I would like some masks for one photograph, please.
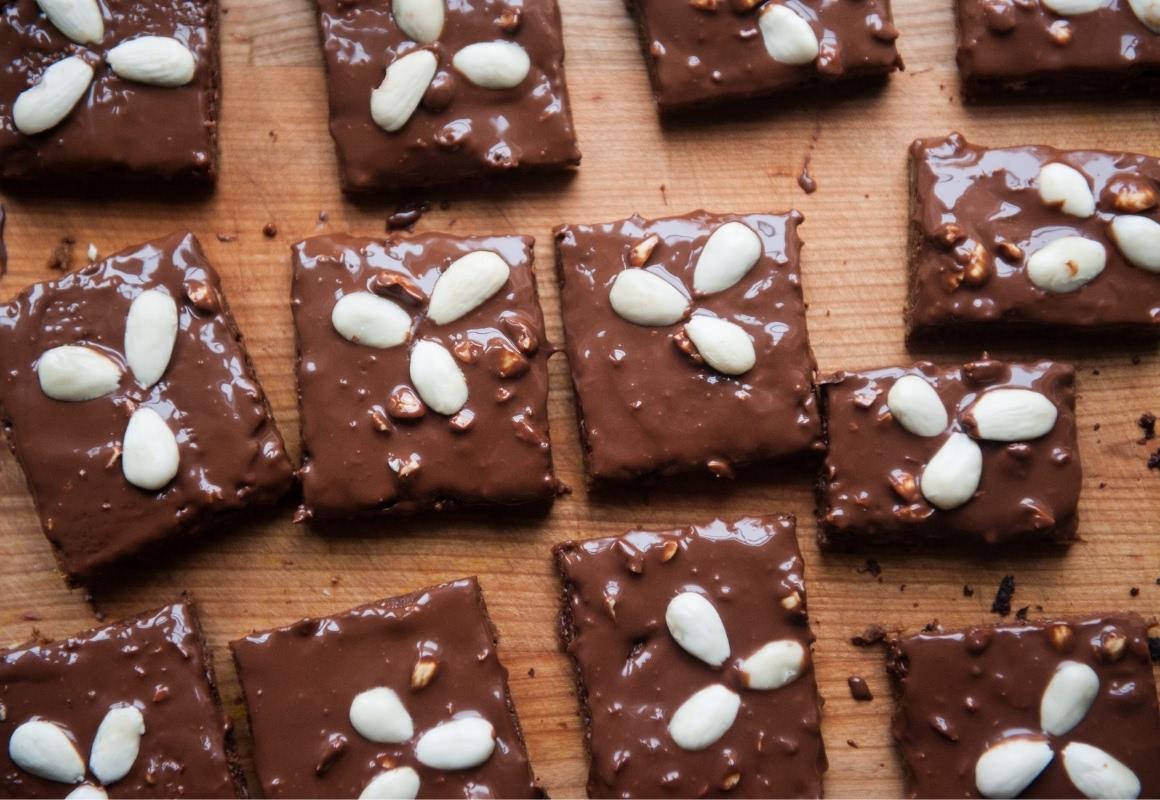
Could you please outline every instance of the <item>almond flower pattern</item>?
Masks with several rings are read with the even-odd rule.
[[[109,708],[97,729],[91,748],[87,769],[76,743],[74,734],[55,722],[41,719],[30,719],[19,725],[9,739],[9,754],[12,761],[21,770],[49,781],[77,785],[66,800],[102,800],[108,796],[105,787],[116,783],[128,775],[138,756],[141,739],[146,731],[144,716],[139,708],[131,704],[118,704]],[[85,781],[90,771],[97,783]]]
[[[13,122],[20,132],[30,136],[52,129],[63,121],[86,94],[96,75],[94,61],[99,65],[101,58],[90,50],[83,50],[78,54],[68,55],[48,66],[33,85],[21,93],[12,105]],[[184,43],[173,37],[142,35],[119,43],[104,52],[103,60],[118,77],[130,81],[164,87],[181,87],[193,79],[197,65],[195,56]],[[81,48],[101,45],[105,37],[104,17],[98,0],[35,0],[52,25]]]
[[[89,343],[68,344],[55,347],[42,354],[35,367],[42,392],[51,399],[64,402],[87,402],[113,393],[120,387],[124,374],[122,364],[126,365],[139,385],[147,390],[161,380],[171,360],[179,325],[177,303],[167,292],[157,289],[142,291],[132,302],[126,320],[123,355]],[[128,482],[144,490],[159,491],[169,484],[178,473],[180,458],[178,441],[165,419],[153,408],[141,405],[134,408],[126,428],[120,450],[121,471]]]

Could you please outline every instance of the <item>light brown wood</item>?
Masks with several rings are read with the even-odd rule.
[[[826,699],[823,729],[831,763],[825,787],[830,796],[898,796],[901,774],[889,738],[890,699],[879,652],[854,649],[847,640],[871,621],[915,630],[935,618],[947,626],[993,620],[989,605],[1001,575],[1017,576],[1016,605],[1060,613],[1123,608],[1160,613],[1160,472],[1148,472],[1135,421],[1146,409],[1160,412],[1160,359],[1155,348],[1092,346],[1061,340],[1048,354],[1008,350],[1003,355],[1048,355],[1073,360],[1080,370],[1079,418],[1085,475],[1080,542],[1065,555],[993,559],[893,553],[880,555],[882,581],[858,572],[866,556],[821,555],[814,544],[811,474],[773,475],[758,469],[739,481],[673,491],[662,486],[625,492],[615,500],[590,500],[584,488],[570,388],[562,355],[553,359],[551,422],[558,472],[575,489],[543,517],[504,512],[351,524],[349,536],[325,538],[292,523],[289,506],[257,523],[233,526],[177,554],[128,571],[117,591],[95,601],[110,619],[158,606],[188,589],[200,600],[224,697],[248,753],[247,728],[227,641],[249,631],[347,607],[467,574],[479,574],[502,638],[501,649],[537,773],[554,797],[582,795],[586,771],[568,661],[556,649],[557,584],[548,551],[554,542],[738,515],[787,510],[796,514],[807,567],[820,689]],[[1052,102],[963,107],[954,66],[951,0],[904,0],[895,10],[907,72],[895,75],[886,90],[827,104],[764,99],[729,114],[709,113],[704,123],[661,126],[651,103],[641,54],[620,0],[562,0],[571,95],[585,162],[573,178],[528,179],[473,195],[473,187],[417,193],[436,204],[419,229],[535,235],[541,297],[552,337],[562,338],[551,243],[553,225],[680,212],[700,207],[723,211],[800,209],[805,215],[804,283],[813,345],[823,371],[908,361],[902,338],[906,220],[905,153],[911,139],[957,129],[981,144],[1036,142],[1160,153],[1160,106],[1142,100],[1105,105]],[[214,198],[162,206],[129,199],[102,203],[6,198],[11,270],[0,283],[0,298],[53,275],[45,263],[63,235],[76,237],[78,262],[90,241],[104,254],[183,227],[198,233],[220,273],[285,436],[297,453],[288,244],[323,230],[379,235],[398,198],[356,205],[341,198],[327,125],[324,82],[312,10],[306,0],[232,0],[223,21],[224,103],[222,181]],[[0,644],[17,643],[35,630],[57,638],[96,624],[82,592],[65,590],[12,456],[0,454]],[[845,682],[854,673],[864,675],[877,697],[871,703],[854,703]],[[819,191],[806,197],[795,182],[803,160],[809,154]],[[273,240],[261,233],[270,221],[279,229]],[[237,234],[236,242],[219,242],[215,233]]]

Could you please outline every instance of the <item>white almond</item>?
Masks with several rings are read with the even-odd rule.
[[[1046,435],[1054,427],[1058,413],[1056,406],[1042,393],[1025,389],[996,389],[984,393],[966,412],[965,416],[973,422],[974,434],[979,438],[993,441],[1008,442],[1026,441]]]
[[[711,234],[703,248],[694,269],[693,286],[695,292],[704,295],[720,292],[738,283],[756,264],[763,252],[762,242],[754,231],[742,223],[734,221],[720,226]]]
[[[106,791],[102,787],[94,785],[90,783],[84,783],[79,786],[66,795],[65,800],[107,800],[108,796]]]
[[[466,380],[453,355],[444,346],[429,340],[417,341],[410,355],[410,377],[415,389],[425,404],[437,413],[450,416],[459,412],[468,400],[468,389]]]
[[[1013,737],[999,742],[984,752],[975,764],[975,780],[977,789],[984,798],[1014,798],[1019,796],[1035,779],[1051,761],[1054,754],[1046,739],[1031,737]]]
[[[178,87],[187,84],[193,79],[196,69],[196,60],[194,55],[183,43],[172,37],[154,36],[142,36],[122,42],[107,52],[106,58],[113,72],[123,79],[146,84],[165,87]]]
[[[1103,0],[1042,0],[1044,6],[1058,15],[1064,17],[1089,13],[1099,9],[1103,4]]]
[[[721,684],[714,684],[699,690],[682,703],[673,715],[668,727],[669,734],[678,745],[685,750],[696,751],[705,749],[721,738],[733,724],[740,708],[741,697]]]
[[[1048,292],[1063,293],[1074,291],[1093,279],[1103,271],[1106,261],[1106,252],[1102,244],[1080,236],[1066,236],[1052,241],[1028,257],[1026,268],[1028,277],[1034,285]]]
[[[1160,0],[1128,0],[1128,4],[1135,15],[1145,27],[1149,28],[1153,33],[1160,34]]]
[[[756,355],[752,339],[744,329],[732,322],[704,315],[698,315],[691,318],[685,326],[685,332],[696,348],[699,354],[710,367],[726,375],[740,375],[752,369],[756,361]]]
[[[791,65],[802,65],[815,61],[819,52],[819,41],[810,24],[795,11],[786,6],[778,4],[769,4],[760,12],[759,25],[767,52],[775,61]]]
[[[115,391],[119,385],[122,372],[120,366],[107,356],[93,348],[77,345],[66,345],[53,348],[43,354],[38,361],[36,367],[41,388],[45,395],[55,400],[75,402],[87,401]]]
[[[472,311],[489,299],[506,284],[510,276],[510,266],[494,251],[481,250],[471,252],[452,263],[439,277],[432,291],[426,316],[438,326],[456,321]]]
[[[125,358],[137,381],[147,389],[160,380],[169,364],[176,339],[178,327],[178,312],[176,303],[171,296],[159,290],[148,290],[137,296],[132,303],[127,316],[125,338]]]
[[[129,483],[146,490],[157,491],[166,486],[178,473],[180,456],[176,439],[165,420],[151,408],[141,407],[134,412],[129,421],[124,437],[121,462],[124,476]]]
[[[681,320],[687,313],[689,301],[685,295],[658,275],[640,268],[630,268],[619,273],[614,280],[609,293],[610,304],[615,312],[625,320],[641,326],[663,326],[673,324]]]
[[[742,662],[740,668],[747,687],[756,690],[775,690],[791,683],[800,677],[804,670],[807,659],[807,651],[800,643],[794,640],[787,639],[768,642]]]
[[[681,647],[690,654],[714,667],[719,667],[730,656],[730,647],[726,630],[718,612],[710,601],[702,595],[694,592],[685,592],[674,597],[667,606],[665,619],[669,632]]]
[[[1098,694],[1100,684],[1098,676],[1090,666],[1076,661],[1064,661],[1058,665],[1041,698],[1040,711],[1040,727],[1048,734],[1060,736],[1070,731],[1083,719]]]
[[[1160,272],[1160,224],[1151,218],[1135,215],[1122,215],[1114,218],[1110,225],[1110,231],[1113,239],[1126,260],[1135,266],[1151,272]]]
[[[1067,165],[1055,162],[1044,165],[1039,172],[1036,182],[1040,198],[1044,204],[1058,209],[1067,214],[1082,218],[1090,217],[1095,211],[1096,204],[1094,196],[1086,178],[1077,170]]]
[[[916,375],[904,375],[895,381],[887,395],[887,407],[893,417],[905,430],[918,436],[927,437],[935,436],[945,431],[949,420],[947,411],[938,393],[928,381]]]
[[[108,785],[116,782],[127,776],[138,756],[141,738],[146,730],[142,712],[134,706],[120,706],[109,710],[100,724],[94,739],[89,764],[93,773],[102,784]]]
[[[920,482],[920,489],[924,497],[933,505],[943,510],[949,510],[962,505],[971,499],[977,488],[981,477],[982,453],[976,442],[964,433],[953,433],[931,459],[923,471]]]
[[[392,12],[396,22],[404,34],[419,43],[428,44],[437,40],[441,34],[444,24],[445,13],[443,0],[393,0]]]
[[[439,725],[425,732],[415,745],[415,754],[420,763],[435,769],[446,770],[461,770],[476,767],[488,760],[494,751],[496,740],[495,728],[486,720],[478,717],[463,717]]]
[[[393,347],[406,342],[410,334],[412,319],[402,307],[392,301],[369,292],[362,291],[345,295],[339,299],[332,310],[331,319],[332,325],[341,336],[356,344],[382,349]]]
[[[355,730],[368,741],[379,743],[402,743],[412,738],[414,731],[412,718],[395,691],[386,687],[376,687],[358,694],[352,701],[349,711],[349,719]]]
[[[387,132],[395,132],[404,127],[414,113],[436,72],[438,65],[435,55],[428,50],[419,49],[411,52],[394,61],[387,67],[383,81],[371,93],[371,114],[375,123]]]
[[[1140,796],[1141,786],[1139,778],[1129,767],[1099,748],[1079,742],[1071,742],[1063,750],[1061,756],[1066,773],[1075,787],[1087,798],[1114,800],[1126,799],[1133,800]]]
[[[417,797],[420,786],[420,779],[418,774],[412,767],[399,767],[380,773],[371,780],[359,795],[359,800],[413,800]]]
[[[74,784],[84,780],[85,766],[72,740],[60,726],[44,720],[34,720],[23,723],[15,729],[9,739],[8,747],[9,755],[13,763],[22,770],[33,775],[56,782]]]
[[[12,106],[13,124],[24,135],[33,135],[51,129],[63,121],[88,90],[94,75],[93,66],[78,56],[68,56],[46,68],[38,82],[18,96]]]
[[[101,10],[96,0],[36,0],[37,4],[56,28],[69,39],[79,44],[99,44],[104,36],[104,23]]]
[[[523,82],[529,73],[531,65],[530,59],[523,47],[513,42],[498,40],[472,44],[463,48],[456,53],[452,60],[453,66],[474,84],[483,88],[497,90],[513,88]]]

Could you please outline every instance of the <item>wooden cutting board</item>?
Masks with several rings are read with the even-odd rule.
[[[807,567],[819,684],[826,701],[822,726],[831,763],[825,787],[829,796],[898,796],[901,773],[889,737],[890,696],[878,651],[853,648],[848,639],[872,621],[914,631],[934,619],[948,626],[990,621],[993,592],[1003,574],[1016,576],[1015,606],[1054,614],[1110,608],[1160,614],[1160,472],[1145,469],[1146,452],[1135,422],[1144,410],[1160,411],[1160,358],[1155,347],[1087,345],[1060,339],[1050,352],[1003,349],[1001,356],[1049,356],[1074,361],[1079,369],[1080,444],[1085,473],[1080,542],[1065,555],[972,557],[910,553],[823,555],[815,547],[811,474],[777,475],[758,469],[733,482],[682,482],[679,492],[662,484],[597,500],[586,493],[564,356],[553,358],[550,420],[559,475],[574,488],[545,517],[507,511],[351,524],[349,536],[326,538],[292,523],[289,505],[255,523],[231,525],[194,547],[128,570],[119,589],[95,599],[95,609],[114,619],[162,604],[188,590],[200,599],[223,695],[248,754],[248,730],[227,642],[249,631],[329,612],[468,574],[479,575],[496,623],[533,763],[546,788],[556,797],[583,795],[586,771],[570,667],[554,640],[559,589],[548,550],[555,542],[769,511],[795,512]],[[994,145],[1033,142],[1160,153],[1160,106],[1143,100],[1102,104],[1042,101],[963,107],[954,62],[951,0],[906,0],[895,11],[906,68],[884,90],[833,101],[755,100],[729,113],[712,112],[701,122],[661,125],[652,104],[638,43],[620,0],[562,0],[571,94],[584,162],[575,176],[525,179],[476,193],[472,187],[418,193],[436,207],[419,222],[420,230],[534,235],[540,288],[550,335],[562,340],[550,231],[555,224],[679,213],[701,207],[720,211],[801,210],[805,216],[804,284],[813,346],[822,371],[900,363],[912,359],[903,346],[906,215],[905,149],[913,138],[960,130],[972,141]],[[78,266],[90,241],[104,254],[183,227],[198,234],[219,272],[292,452],[298,441],[289,292],[289,243],[326,230],[378,236],[402,197],[354,204],[341,197],[327,125],[324,80],[312,8],[306,0],[225,0],[221,184],[213,198],[165,205],[115,197],[104,203],[7,198],[10,272],[0,283],[3,300],[30,283],[55,277],[47,262],[63,236],[75,237]],[[16,644],[34,631],[57,638],[97,624],[83,592],[64,589],[13,457],[0,454],[0,644]],[[851,674],[863,674],[876,695],[872,703],[854,703],[845,684]],[[807,197],[795,181],[806,158],[820,189]],[[864,568],[868,555],[882,564],[880,580]],[[979,353],[967,349],[943,357],[962,361]]]

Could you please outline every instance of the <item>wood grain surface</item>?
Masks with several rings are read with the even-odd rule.
[[[225,701],[248,754],[248,729],[226,643],[248,631],[332,611],[468,574],[479,575],[496,622],[533,764],[554,797],[582,796],[586,771],[569,663],[555,645],[558,587],[548,549],[558,541],[770,511],[795,512],[805,559],[830,769],[825,784],[829,796],[898,796],[901,773],[889,738],[890,697],[879,652],[851,647],[848,639],[872,621],[912,631],[935,619],[948,626],[993,620],[990,601],[1002,575],[1016,575],[1015,606],[1060,613],[1110,608],[1160,613],[1160,472],[1145,469],[1146,452],[1135,420],[1149,409],[1160,413],[1160,360],[1155,346],[1085,344],[1062,337],[1032,353],[1015,341],[1002,355],[1072,359],[1079,369],[1080,445],[1085,472],[1080,541],[1065,554],[980,557],[910,553],[823,555],[815,547],[811,474],[752,468],[732,483],[685,479],[593,498],[585,490],[566,362],[553,358],[550,420],[559,475],[575,489],[544,516],[506,510],[332,526],[327,535],[291,523],[291,504],[129,569],[89,604],[83,592],[66,590],[39,527],[18,466],[6,451],[0,457],[0,643],[17,643],[35,631],[55,638],[95,625],[94,609],[114,619],[165,603],[187,590],[200,600]],[[704,207],[717,211],[802,210],[803,272],[812,341],[822,371],[890,364],[912,359],[903,346],[906,214],[905,153],[911,139],[960,129],[970,140],[995,145],[1031,142],[1160,153],[1160,106],[1142,99],[1104,104],[1036,101],[963,107],[954,62],[951,0],[900,0],[895,11],[907,68],[884,89],[845,97],[760,100],[680,124],[660,124],[650,98],[641,54],[620,0],[562,0],[569,84],[584,162],[576,174],[415,194],[436,206],[418,225],[421,230],[535,235],[541,294],[551,336],[562,338],[550,233],[557,223],[608,221],[637,212],[652,217]],[[63,236],[75,237],[78,266],[90,241],[104,254],[183,227],[198,234],[219,271],[282,430],[295,454],[299,437],[293,376],[289,243],[324,230],[379,235],[401,196],[354,204],[341,197],[327,125],[324,81],[312,7],[304,0],[227,0],[223,26],[224,94],[221,183],[213,198],[159,204],[129,197],[100,202],[6,197],[10,272],[0,283],[0,299],[54,275],[47,262]],[[864,675],[876,696],[870,703],[854,703],[845,684],[851,674]],[[806,157],[820,190],[807,197],[795,180]],[[867,555],[881,562],[881,580],[862,570]],[[962,361],[979,353],[966,347],[941,357]]]

